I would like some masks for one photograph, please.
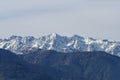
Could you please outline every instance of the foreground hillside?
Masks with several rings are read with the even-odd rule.
[[[0,80],[119,80],[120,78],[119,73],[120,75],[120,58],[108,54],[104,52],[78,52],[66,54],[65,53],[61,53],[54,51],[38,50],[31,52],[28,53],[30,54],[19,55],[15,55],[15,54],[5,50],[0,50]]]

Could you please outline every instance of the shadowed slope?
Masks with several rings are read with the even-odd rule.
[[[61,53],[54,51],[37,50],[21,56],[16,55],[8,51],[4,50],[0,50],[0,80],[119,80],[120,78],[119,73],[120,75],[120,58],[115,56],[110,55],[104,52],[79,52],[71,53],[65,54],[67,53]]]

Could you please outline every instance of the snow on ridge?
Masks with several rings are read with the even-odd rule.
[[[38,38],[36,38],[32,36],[23,37],[19,36],[12,36],[7,39],[0,39],[0,48],[9,50],[13,52],[16,52],[18,54],[22,54],[22,51],[27,49],[31,49],[30,50],[35,48],[47,50],[55,50],[59,52],[67,52],[65,53],[70,52],[79,51],[83,52],[81,51],[104,51],[114,55],[120,56],[120,42],[119,42],[104,40],[89,38],[82,37],[77,35],[71,36],[73,37],[62,36],[58,34],[54,33],[44,36],[42,36]]]

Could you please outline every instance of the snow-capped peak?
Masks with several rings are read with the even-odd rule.
[[[77,35],[71,36],[73,37],[62,36],[56,33],[54,33],[44,36],[42,36],[38,38],[32,37],[34,36],[29,36],[25,37],[17,36],[14,35],[10,37],[7,39],[0,39],[0,48],[9,50],[13,52],[16,52],[18,54],[23,54],[23,51],[26,50],[31,50],[36,48],[37,49],[54,50],[61,52],[67,52],[65,53],[70,52],[79,51],[83,52],[81,51],[104,51],[114,55],[120,56],[120,42],[118,42],[112,41],[114,42],[107,40],[102,40],[91,38],[85,38]]]
[[[51,37],[54,37],[61,36],[56,33],[52,33],[48,35]]]

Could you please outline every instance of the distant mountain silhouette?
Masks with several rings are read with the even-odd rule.
[[[20,56],[16,55],[13,53],[9,51],[3,50],[1,48],[0,53],[0,80],[119,80],[120,78],[119,73],[120,75],[120,58],[115,56],[113,56],[104,52],[81,52],[67,53],[69,54],[64,53],[60,53],[55,51],[39,50],[34,51]]]

